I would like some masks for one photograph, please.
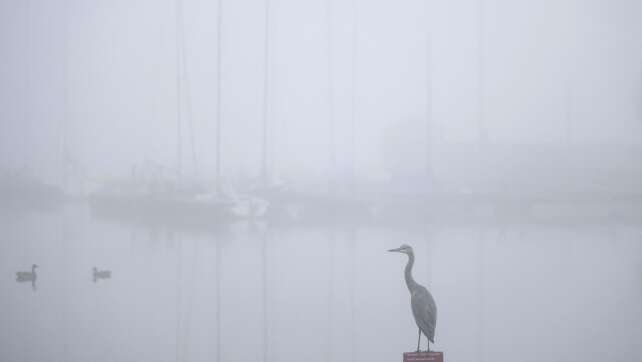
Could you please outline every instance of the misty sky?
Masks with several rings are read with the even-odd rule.
[[[296,169],[315,175],[329,168],[329,94],[332,94],[339,168],[348,167],[352,94],[355,100],[357,164],[360,170],[376,174],[381,169],[383,135],[405,125],[426,121],[428,87],[431,83],[433,142],[477,142],[479,112],[480,38],[483,45],[483,116],[491,143],[565,142],[565,117],[571,112],[574,142],[639,143],[642,127],[642,4],[636,0],[598,1],[483,1],[483,20],[480,24],[480,1],[331,1],[329,10],[326,1],[272,0],[270,6],[268,80],[269,98],[270,156],[277,169]],[[170,168],[176,166],[177,130],[176,1],[140,0],[78,1],[4,1],[0,2],[0,47],[3,57],[0,67],[0,156],[1,168],[28,168],[44,177],[55,178],[61,158],[61,135],[66,135],[70,157],[95,178],[128,174],[132,165],[148,159]],[[239,0],[222,2],[221,65],[222,167],[226,175],[257,175],[260,169],[264,62],[265,1]],[[215,143],[217,32],[217,3],[213,1],[182,0],[185,60],[181,67],[183,169],[187,174],[194,171],[190,139],[192,133],[199,174],[212,177]],[[432,40],[430,63],[427,56],[429,32]],[[417,130],[409,127],[400,133],[410,135]]]

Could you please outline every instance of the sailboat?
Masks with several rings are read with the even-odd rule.
[[[216,189],[212,190],[197,181],[190,181],[183,175],[182,154],[182,103],[185,96],[189,102],[189,96],[182,92],[188,89],[186,64],[182,14],[180,0],[176,0],[176,147],[176,165],[173,171],[148,160],[141,164],[133,166],[129,180],[105,183],[100,190],[90,195],[90,203],[93,212],[99,216],[124,219],[128,221],[143,221],[185,225],[207,225],[239,219],[260,217],[266,212],[268,203],[259,198],[222,190],[220,178],[220,148],[219,144],[220,112],[217,111],[217,148]],[[196,157],[193,144],[193,130],[190,126],[193,162],[196,169]]]

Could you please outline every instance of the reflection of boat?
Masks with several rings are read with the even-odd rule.
[[[37,178],[18,172],[5,172],[0,173],[0,208],[19,209],[53,209],[61,205],[64,200],[64,195],[61,189],[43,182]]]

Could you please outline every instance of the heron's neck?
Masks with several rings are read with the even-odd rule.
[[[412,270],[414,263],[414,255],[415,254],[412,253],[408,254],[408,261],[405,268],[405,279],[408,289],[411,291],[417,284],[413,278],[412,275]]]
[[[35,273],[35,268],[33,265],[31,271],[32,269],[32,273]]]

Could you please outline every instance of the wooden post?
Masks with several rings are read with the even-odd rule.
[[[403,353],[403,362],[443,362],[443,352],[437,352],[431,351],[429,352],[407,352]]]

